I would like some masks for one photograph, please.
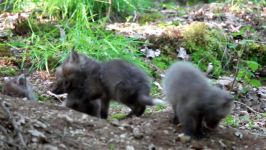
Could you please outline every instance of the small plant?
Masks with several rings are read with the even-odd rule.
[[[145,109],[145,114],[150,113],[152,112],[151,107],[150,109],[149,107]]]
[[[160,104],[162,105],[156,105],[155,107],[156,111],[161,111],[165,109],[166,109],[166,105]]]
[[[118,113],[111,116],[112,119],[122,120],[126,118],[127,116],[127,114],[122,113]]]
[[[234,47],[240,49],[237,51],[238,59],[237,65],[236,70],[237,68],[236,74],[237,80],[240,81],[240,80],[244,82],[245,84],[245,85],[242,92],[245,92],[249,90],[251,84],[252,87],[257,87],[261,86],[261,84],[259,80],[255,79],[255,72],[259,69],[260,65],[257,61],[251,60],[243,60],[243,56],[245,52],[249,50],[249,49],[247,46],[249,42],[249,40],[243,40],[239,42],[239,44]]]
[[[251,85],[253,87],[260,87],[261,85],[260,81],[256,79],[253,78],[255,78],[255,74],[254,74],[259,68],[259,64],[257,62],[253,61],[243,61],[243,63],[240,67],[240,69],[238,73],[237,78],[238,80],[242,80],[244,81],[246,85]]]
[[[228,115],[225,119],[225,124],[230,126],[237,127],[239,126],[239,120],[233,116],[232,115]]]

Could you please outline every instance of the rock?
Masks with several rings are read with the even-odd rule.
[[[42,149],[43,150],[57,150],[59,149],[55,146],[48,144],[47,144],[43,146]]]
[[[236,134],[235,135],[241,139],[243,139],[243,133],[242,133],[238,131],[234,133]]]
[[[145,54],[146,58],[151,58],[158,57],[160,54],[161,53],[159,49],[153,50],[154,49],[149,49],[146,45],[142,50],[141,48],[141,52],[143,52]]]
[[[28,131],[32,136],[36,137],[40,137],[45,138],[45,135],[42,133],[36,130],[28,130]]]
[[[120,137],[121,139],[125,139],[127,137],[127,133],[123,134],[121,134]]]
[[[116,127],[120,125],[119,121],[115,119],[116,120],[112,120],[110,123],[114,126],[116,126]]]
[[[127,145],[126,148],[126,150],[135,150],[133,146],[129,145]]]
[[[218,141],[222,148],[226,148],[227,146],[222,142],[224,141],[220,140]]]
[[[186,48],[180,47],[180,49],[176,51],[178,51],[177,59],[178,58],[182,60],[188,61],[190,58],[190,57],[187,53],[185,49]]]
[[[186,135],[183,133],[182,133],[178,135],[179,138],[182,143],[186,143],[190,141],[191,139],[191,137]]]
[[[47,128],[47,125],[37,120],[34,120],[34,125],[33,123],[34,127],[37,127],[45,129]]]
[[[136,139],[140,139],[143,138],[143,134],[140,132],[139,128],[133,128],[133,134]]]
[[[224,76],[223,77],[219,77],[219,78],[216,82],[216,83],[221,85],[227,88],[230,88],[231,87],[234,80],[234,77],[230,77]],[[237,83],[235,81],[234,85],[235,87]]]
[[[59,147],[64,149],[68,148],[63,144],[59,144]]]
[[[163,133],[167,135],[169,134],[169,131],[168,130],[164,130]]]
[[[69,116],[65,114],[58,114],[58,118],[60,118],[64,119],[69,122],[72,123],[73,121],[73,119]]]
[[[156,148],[154,144],[150,144],[148,147],[149,150],[156,150]]]

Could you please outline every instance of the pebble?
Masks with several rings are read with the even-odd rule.
[[[133,134],[136,139],[140,139],[144,136],[143,135],[140,131],[139,128],[133,128]]]
[[[191,139],[191,137],[186,135],[183,133],[182,133],[178,135],[179,138],[182,143],[186,143],[190,141]]]
[[[133,146],[129,145],[127,145],[126,148],[126,150],[135,150]]]
[[[150,144],[148,147],[149,150],[156,150],[156,148],[154,144]]]
[[[237,131],[236,133],[235,131],[235,135],[241,139],[243,138],[243,134],[241,132]]]
[[[47,144],[43,146],[42,150],[57,150],[59,149],[55,146],[48,144]]]

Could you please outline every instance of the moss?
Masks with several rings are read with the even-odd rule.
[[[17,73],[17,71],[15,67],[10,67],[12,66],[9,67],[4,66],[0,67],[0,76],[15,76]]]
[[[243,59],[250,60],[254,60],[258,62],[258,63],[262,65],[266,65],[266,46],[265,44],[261,44],[257,43],[254,41],[250,41],[249,43],[248,41],[246,45],[245,43],[245,52],[243,54]]]
[[[0,47],[0,57],[6,57],[4,56],[8,57],[12,56],[12,54],[10,50],[10,47],[5,44],[2,44],[1,42]]]
[[[125,119],[127,115],[123,113],[119,113],[112,115],[111,118],[114,119],[121,120]]]
[[[210,29],[205,23],[201,22],[195,22],[185,27],[182,33],[183,37],[183,42],[182,44],[188,51],[192,56],[192,60],[204,71],[206,70],[209,63],[212,63],[214,67],[214,70],[211,75],[218,76],[222,73],[222,64],[228,61],[226,56],[230,54],[224,54],[224,49],[226,49],[227,43],[227,37],[221,30],[215,29]]]
[[[139,22],[140,24],[144,24],[150,22],[155,22],[156,20],[160,20],[164,17],[163,14],[162,14],[158,12],[153,12],[155,13],[149,13],[143,14],[140,18]]]

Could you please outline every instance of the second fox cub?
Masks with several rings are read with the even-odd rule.
[[[202,127],[204,122],[208,128],[215,128],[219,124],[220,120],[224,118],[230,112],[232,105],[232,97],[226,92],[216,87],[211,86],[202,72],[198,69],[188,62],[176,62],[166,71],[166,75],[163,81],[163,88],[166,95],[167,99],[172,106],[174,112],[174,116],[173,121],[176,124],[180,122],[183,126],[185,134],[189,135],[196,138],[200,138],[203,136]]]
[[[3,94],[16,97],[25,97],[30,100],[36,101],[36,98],[32,88],[32,86],[30,82],[24,74],[22,74],[20,75],[12,78],[4,82],[3,89]]]
[[[81,105],[90,101],[94,101],[97,99],[101,99],[101,118],[107,118],[108,116],[109,104],[111,99],[118,101],[128,106],[132,110],[128,116],[134,115],[139,116],[143,114],[147,105],[154,105],[156,102],[160,104],[159,100],[153,101],[149,94],[150,94],[150,84],[147,75],[142,71],[133,65],[122,60],[113,60],[101,63],[89,58],[82,54],[78,54],[77,52],[73,51],[70,56],[62,65],[58,70],[58,75],[60,79],[57,80],[54,85],[53,92],[57,93],[59,91],[64,87],[64,90],[69,93],[76,91],[82,94],[73,94],[79,96],[75,98],[77,103]]]
[[[96,76],[98,75],[97,71],[99,71],[99,64],[93,60],[89,59],[87,56],[73,52],[72,52],[66,60],[57,68],[55,73],[56,77],[56,81],[52,85],[51,91],[56,94],[68,93],[66,102],[66,106],[73,109],[93,116],[100,117],[101,105],[100,100],[96,100],[101,93],[95,93],[91,90],[88,90],[86,84],[93,85],[99,85],[97,79],[93,80],[87,80],[87,74],[95,75],[95,78],[99,78]],[[90,69],[87,69],[87,66],[90,66]],[[99,92],[101,92],[97,90],[93,90]],[[92,102],[91,99],[95,99]],[[98,86],[94,86],[95,88]]]

